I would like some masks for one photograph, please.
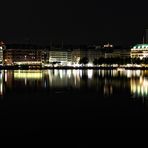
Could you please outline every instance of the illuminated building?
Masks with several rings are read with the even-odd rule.
[[[113,45],[108,43],[109,44],[106,44],[102,47],[107,48],[113,48],[114,46]]]
[[[129,58],[130,56],[130,50],[124,49],[113,49],[111,50],[107,50],[109,51],[105,52],[104,57],[107,58],[119,58],[117,57],[122,58]]]
[[[3,54],[0,54],[0,58],[3,62],[4,66],[16,66],[20,67],[22,66],[33,67],[37,67],[64,66],[70,66],[77,67],[81,66],[79,63],[80,59],[84,58],[84,57],[88,58],[89,64],[88,62],[87,66],[92,67],[95,59],[106,58],[114,58],[119,57],[126,58],[130,57],[130,50],[123,50],[110,47],[98,48],[96,48],[96,46],[87,46],[79,48],[77,48],[77,47],[73,49],[68,47],[69,48],[57,48],[53,47],[49,48],[45,48],[31,45],[7,45],[5,50],[1,50]]]
[[[71,64],[71,50],[67,50],[57,49],[51,49],[49,52],[49,63],[53,63],[54,62],[61,66],[69,66],[67,65]]]
[[[102,57],[104,57],[104,51],[99,49],[97,49],[94,47],[87,47],[83,49],[80,49],[80,59],[85,58],[83,57],[87,57],[89,61],[88,65],[93,65],[93,63],[94,59],[98,59]]]
[[[4,43],[1,41],[0,44],[0,65],[3,65],[3,52],[5,49],[6,48]]]
[[[59,66],[78,66],[79,64],[80,59],[85,58],[83,57],[87,57],[89,60],[89,64],[93,64],[94,59],[97,59],[101,57],[104,57],[104,55],[103,51],[97,49],[91,48],[82,48],[84,49],[76,48],[78,49],[69,50],[53,49],[49,51],[49,63],[57,62]]]
[[[134,46],[131,50],[131,58],[141,58],[139,59],[147,58],[148,56],[148,44],[138,44]]]
[[[105,57],[104,56],[104,52],[100,50],[96,49],[88,49],[87,53],[88,53],[89,64],[87,65],[91,65],[92,64],[93,66],[94,59],[97,59]]]
[[[20,65],[26,65],[37,66],[41,66],[44,60],[44,51],[43,49],[39,49],[35,47],[29,46],[25,47],[27,46],[20,45],[22,46],[12,47],[9,48],[8,46],[7,48],[4,52],[4,65],[6,66],[11,65],[9,66]]]
[[[74,51],[73,49],[71,53],[72,57],[72,64],[75,65],[79,64],[80,58],[80,49],[74,49]]]

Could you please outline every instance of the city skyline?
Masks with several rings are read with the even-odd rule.
[[[128,0],[45,0],[1,0],[0,47],[0,134],[3,139],[1,140],[5,145],[17,143],[30,144],[75,144],[75,146],[93,144],[122,144],[126,143],[135,144],[142,144],[146,141],[144,138],[145,134],[138,134],[137,132],[147,128],[148,122],[148,30],[147,7],[147,0],[136,1]]]
[[[1,10],[2,13],[1,18],[3,20],[1,24],[0,39],[7,43],[24,43],[29,42],[37,44],[49,44],[49,41],[58,42],[63,40],[64,44],[91,44],[95,43],[102,44],[110,42],[111,44],[122,45],[134,45],[142,42],[144,33],[148,25],[148,21],[146,19],[146,3],[142,0],[139,7],[139,2],[126,1],[122,2],[112,1],[99,1],[95,0],[91,1],[77,1],[79,0],[72,1],[64,0],[60,1],[56,0],[51,0],[50,2],[42,1],[32,1],[34,0],[26,1],[17,1],[19,0],[9,1],[6,0],[1,2],[2,7]]]

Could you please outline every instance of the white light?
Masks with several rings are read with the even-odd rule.
[[[131,78],[132,74],[133,73],[129,70],[127,70],[127,78]]]
[[[136,76],[138,76],[139,78],[140,74],[140,70],[136,70]]]
[[[5,82],[7,82],[7,72],[5,72]]]
[[[25,78],[25,87],[27,84],[27,78]]]
[[[141,90],[140,86],[137,86],[137,93],[140,94]]]
[[[76,74],[76,70],[73,70],[73,73],[74,77],[75,77],[77,73]]]
[[[82,77],[82,70],[79,70],[79,75],[81,79]]]
[[[93,75],[93,70],[88,70],[88,78],[91,79],[92,79]]]
[[[1,82],[0,87],[0,95],[3,95],[3,84]]]
[[[87,67],[92,67],[94,65],[91,63],[86,64],[89,66]]]
[[[70,79],[71,75],[71,70],[67,70],[67,75]]]
[[[61,80],[63,77],[63,71],[61,70],[59,70]]]
[[[144,79],[143,81],[143,85],[144,87],[148,87],[148,80]]]
[[[75,64],[72,66],[76,67],[80,67],[82,65],[78,64]]]

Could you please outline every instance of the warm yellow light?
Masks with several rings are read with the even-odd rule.
[[[14,78],[17,79],[26,79],[24,78],[29,79],[41,79],[42,77],[42,72],[38,71],[25,71],[21,70],[17,70],[15,71],[14,72]]]

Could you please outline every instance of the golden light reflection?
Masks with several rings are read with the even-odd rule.
[[[48,70],[46,74],[48,79],[45,80],[49,82],[48,83],[49,87],[70,87],[68,86],[77,87],[75,88],[80,87],[80,70]],[[43,77],[45,77],[45,70],[43,73]]]
[[[142,76],[141,75],[141,70],[126,70],[125,72],[125,76],[127,76],[127,78],[138,77]]]
[[[15,70],[14,73],[14,78],[17,79],[41,79],[43,76],[41,71],[35,71],[31,70],[33,71],[29,70],[30,71],[26,70],[28,71],[24,70]]]
[[[3,71],[3,73],[0,73],[0,95],[3,95],[4,90],[6,90],[6,88],[13,88],[13,86],[18,83],[17,82],[21,84],[22,86],[25,85],[25,87],[30,86],[35,87],[33,86],[38,85],[39,87],[52,88],[80,88],[87,85],[90,89],[92,87],[97,89],[99,90],[102,86],[103,88],[104,95],[111,95],[117,90],[115,89],[121,86],[125,87],[123,89],[127,87],[131,90],[131,95],[132,93],[134,97],[148,97],[148,71],[132,70],[119,71],[115,70],[109,71],[111,70],[96,70],[98,71],[90,70],[80,70],[76,69],[72,70],[54,70],[18,70],[10,71],[12,70]],[[122,79],[123,76],[126,79]],[[5,83],[5,87],[3,86]],[[13,82],[18,81],[15,83]]]
[[[5,80],[6,83],[7,81],[7,70],[5,70],[5,76],[4,74]]]
[[[113,94],[113,89],[112,85],[104,85],[104,95],[107,96],[105,95],[109,96]]]
[[[130,83],[131,87],[131,93],[136,97],[148,97],[148,78],[145,78],[141,76],[139,79],[131,79],[131,83],[130,81],[131,85]]]

